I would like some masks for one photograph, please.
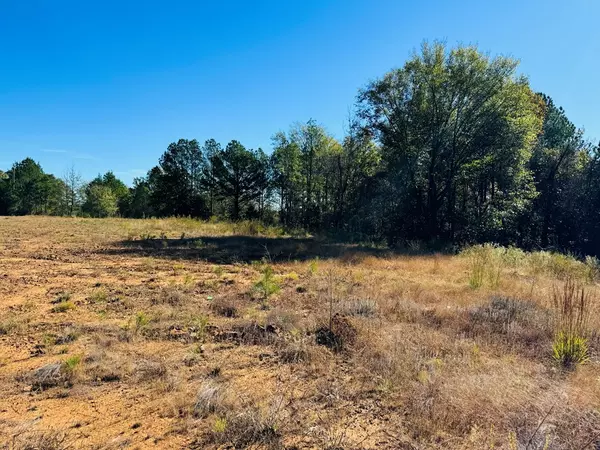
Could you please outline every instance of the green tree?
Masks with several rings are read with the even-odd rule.
[[[559,246],[563,245],[561,237],[566,237],[568,230],[560,228],[570,228],[571,217],[565,214],[569,208],[568,204],[573,200],[566,195],[570,192],[569,186],[580,174],[587,162],[581,159],[580,153],[588,151],[583,135],[567,117],[563,109],[555,106],[551,98],[541,93],[545,108],[545,115],[542,132],[535,146],[530,164],[539,194],[534,206],[535,218],[533,222],[536,226],[534,242],[544,248],[550,245]]]
[[[80,173],[76,171],[73,165],[66,170],[62,179],[64,186],[62,207],[61,208],[61,213],[65,215],[72,216],[76,215],[81,207],[83,194],[83,181]]]
[[[40,165],[29,157],[20,162],[15,163],[0,182],[3,186],[1,190],[5,212],[9,214],[21,215],[32,214],[57,214],[64,189],[64,184],[52,175],[44,173]]]
[[[510,240],[514,238],[517,220],[527,209],[535,193],[531,174],[526,165],[531,155],[532,146],[541,129],[543,110],[539,97],[532,92],[526,79],[516,75],[517,62],[509,58],[487,56],[474,47],[447,48],[443,43],[424,44],[420,54],[415,54],[404,66],[371,83],[358,94],[360,116],[381,144],[388,198],[384,203],[384,215],[390,218],[386,233],[392,241],[399,237],[466,241],[479,240]]]
[[[126,210],[127,217],[142,218],[154,216],[154,212],[152,208],[151,195],[151,188],[148,179],[139,177],[133,180],[133,186],[129,191],[128,202]]]
[[[203,193],[204,184],[203,180],[204,162],[201,149],[197,140],[181,139],[175,143],[171,143],[160,159],[158,168],[152,170],[154,179],[152,183],[154,189],[152,194],[154,206],[158,213],[162,215],[203,216],[207,215]]]
[[[234,140],[228,143],[224,151],[214,160],[215,168],[216,185],[221,196],[229,202],[230,208],[230,216],[232,220],[239,220],[242,216],[243,209],[259,199],[261,192],[262,184],[264,173],[261,173],[263,168],[256,152],[247,149],[240,143]]]
[[[116,177],[112,171],[108,171],[103,175],[99,175],[88,184],[85,189],[85,201],[82,206],[82,210],[86,213],[94,217],[109,217],[117,214],[126,215],[129,201],[129,190],[123,182]],[[114,200],[114,206],[112,206]]]
[[[107,185],[97,183],[93,184],[91,182],[86,192],[86,201],[84,210],[93,217],[97,217],[102,218],[115,216],[118,211],[118,198],[111,188]]]
[[[205,143],[202,150],[204,156],[203,173],[203,186],[208,198],[208,207],[210,216],[214,216],[216,209],[216,205],[218,200],[218,190],[215,165],[217,160],[220,158],[222,151],[221,145],[213,139],[208,139]]]
[[[278,199],[280,220],[285,226],[300,226],[299,220],[301,213],[302,186],[301,167],[301,150],[297,143],[290,141],[284,132],[278,132],[272,139],[274,149],[271,156],[272,178],[273,185]]]

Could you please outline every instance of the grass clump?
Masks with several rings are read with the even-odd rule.
[[[368,299],[354,299],[341,302],[336,308],[341,314],[346,315],[352,316],[373,317],[377,315],[378,307],[377,303],[375,301]]]
[[[9,448],[13,450],[65,450],[73,447],[67,439],[67,434],[62,432],[52,430],[48,431],[25,431],[19,430],[17,433],[13,434],[10,446],[5,448]]]
[[[281,413],[278,408],[270,408],[269,411],[261,411],[257,406],[250,406],[245,410],[236,414],[230,412],[224,416],[216,419],[213,426],[212,441],[218,444],[230,445],[234,448],[277,448],[280,443],[281,435],[279,427],[280,417]]]
[[[572,278],[568,278],[564,284],[562,290],[555,287],[553,293],[553,304],[555,311],[555,337],[552,347],[553,358],[564,368],[572,368],[587,361],[589,357],[588,342],[587,338],[591,304],[589,296],[584,287],[575,282]]]
[[[209,381],[202,385],[197,394],[194,409],[194,415],[198,417],[206,417],[211,414],[215,414],[220,413],[226,410],[224,403],[225,399],[225,393],[223,387],[215,382]]]
[[[68,373],[73,373],[77,368],[81,362],[82,359],[80,355],[73,355],[65,360],[63,364],[63,370]]]
[[[134,335],[137,335],[147,328],[151,320],[149,316],[145,312],[141,311],[135,314],[129,321],[128,327]]]
[[[33,389],[41,391],[53,387],[63,384],[70,385],[74,377],[76,370],[81,362],[81,356],[77,355],[73,355],[62,362],[58,362],[45,365],[35,370],[25,378],[31,383]]]
[[[90,297],[90,300],[94,303],[103,303],[107,301],[108,297],[108,295],[105,289],[101,288],[96,290],[95,290]]]
[[[73,302],[69,301],[64,301],[62,302],[57,304],[53,307],[51,308],[51,312],[56,313],[63,313],[76,308]]]
[[[473,289],[478,289],[487,283],[490,287],[495,289],[499,286],[502,267],[502,260],[501,255],[503,249],[492,244],[485,244],[469,247],[460,254],[468,258],[470,271],[469,284]]]

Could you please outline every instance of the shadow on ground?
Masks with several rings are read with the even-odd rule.
[[[192,239],[162,239],[130,240],[120,241],[113,247],[101,250],[101,254],[148,257],[156,257],[170,259],[201,259],[216,264],[229,264],[237,262],[249,262],[259,260],[264,257],[274,262],[291,261],[297,260],[302,261],[318,258],[322,259],[337,258],[350,255],[354,256],[363,255],[382,256],[389,253],[388,249],[378,248],[353,244],[335,243],[309,238],[277,238],[242,236],[222,236],[218,237],[200,237]]]

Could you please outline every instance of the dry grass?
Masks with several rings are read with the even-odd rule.
[[[578,261],[568,256],[485,246],[472,249],[460,256],[405,254],[394,254],[386,250],[283,237],[282,230],[251,224],[202,223],[189,219],[105,220],[24,217],[0,220],[0,448],[169,448],[436,449],[591,449],[600,444],[599,330],[600,325],[597,260]],[[558,331],[584,337],[588,352],[584,364],[572,364],[564,371],[552,355]],[[270,261],[266,284],[264,265],[251,263],[265,257]]]

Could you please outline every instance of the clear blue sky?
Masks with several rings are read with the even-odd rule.
[[[179,138],[216,139],[223,143],[236,138],[248,147],[270,149],[270,138],[275,132],[312,117],[339,138],[343,133],[344,123],[359,88],[391,68],[398,67],[423,40],[443,39],[450,43],[474,43],[490,53],[511,55],[521,60],[520,71],[529,76],[533,88],[551,95],[577,125],[585,128],[589,138],[600,139],[600,0],[457,0],[399,1],[355,0],[217,1],[122,1],[0,0],[0,168],[7,170],[14,161],[29,156],[40,162],[46,171],[60,175],[73,163],[86,179],[112,168],[127,183],[153,166],[169,143]]]

